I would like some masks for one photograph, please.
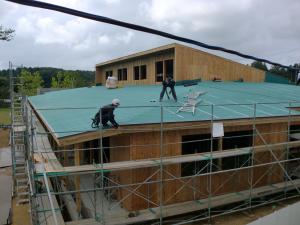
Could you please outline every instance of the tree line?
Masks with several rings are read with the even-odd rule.
[[[47,67],[26,67],[22,68],[18,68],[13,70],[14,76],[18,76],[23,83],[23,85],[20,90],[25,94],[29,96],[35,95],[38,88],[73,88],[89,86],[94,85],[94,79],[95,73],[94,71],[74,70],[67,70],[55,68]],[[272,73],[285,77],[292,81],[294,81],[296,75],[294,70],[291,70],[275,66],[268,68],[266,64],[258,61],[253,61],[250,66]],[[0,70],[0,99],[9,99],[9,69],[5,70]],[[300,63],[296,63],[292,66],[300,69]]]
[[[269,69],[266,64],[258,61],[255,61],[251,63],[251,67],[257,68],[268,72],[282,76],[287,78],[291,81],[294,81],[295,79],[296,74],[298,71],[288,69],[277,66],[271,66]],[[300,63],[295,63],[294,65],[290,65],[290,67],[299,68],[300,71]]]
[[[95,73],[94,71],[72,70],[65,70],[56,68],[44,67],[35,67],[33,68],[30,67],[26,68],[18,68],[13,70],[14,76],[17,76],[22,85],[19,90],[26,95],[31,96],[36,94],[38,88],[73,88],[89,86],[94,85],[94,79]],[[0,70],[0,99],[9,99],[9,70]]]

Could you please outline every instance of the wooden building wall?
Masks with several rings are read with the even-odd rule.
[[[288,127],[287,123],[273,123],[275,124],[257,125],[258,130],[263,134],[257,135],[255,139],[255,145],[273,144],[275,143],[286,142],[288,138],[287,131]],[[282,181],[283,175],[284,175],[283,171],[277,163],[273,165],[264,166],[254,169],[254,183],[256,187],[263,185],[276,183]],[[272,162],[276,161],[269,150],[265,152],[255,154],[255,160],[254,164],[259,164],[268,162]],[[280,160],[284,160],[286,156],[285,151],[285,147],[280,150],[274,151],[274,155]]]
[[[120,136],[115,136],[110,138],[110,161],[112,162],[127,161],[131,159],[130,154],[130,148],[125,146],[130,146],[130,136],[128,135],[118,135]],[[130,170],[121,170],[123,171],[113,172],[109,175],[111,179],[118,183],[113,184],[112,182],[111,186],[116,186],[117,184],[121,184],[125,185],[133,183],[132,182],[132,171]],[[122,199],[130,193],[126,188],[121,188],[116,190],[114,191],[116,191],[117,199]],[[122,207],[127,208],[131,208],[131,198],[127,198],[121,203]]]
[[[174,61],[174,77],[176,81],[200,79],[205,80],[211,80],[215,77],[219,77],[223,80],[227,80],[231,81],[240,79],[241,78],[248,82],[263,82],[265,78],[265,72],[261,70],[232,61],[206,52],[202,51],[178,44],[172,44],[168,50],[165,45],[157,49],[157,53],[153,50],[151,54],[145,55],[139,54],[139,56],[134,58],[126,57],[121,58],[120,60],[103,66],[96,66],[96,73],[95,82],[105,84],[105,72],[112,70],[115,77],[118,77],[117,70],[121,68],[127,68],[127,81],[119,81],[119,85],[126,85],[130,84],[136,85],[157,84],[155,77],[156,75],[155,66],[155,62],[164,60],[173,59]],[[133,67],[142,65],[147,65],[147,79],[143,80],[134,80]]]
[[[96,67],[96,76],[95,80],[96,84],[99,83],[105,85],[106,77],[106,71],[113,71],[113,76],[118,78],[118,69],[127,68],[127,81],[119,81],[119,85],[142,85],[157,84],[155,75],[156,73],[155,63],[158,61],[162,61],[172,59],[174,59],[174,48],[172,49],[166,50],[162,52],[155,53],[145,57],[141,57],[134,59],[130,59],[124,62],[114,63],[110,65],[100,66]],[[134,66],[140,66],[145,64],[147,68],[147,79],[139,80],[134,80]],[[158,82],[159,84],[162,82]]]
[[[155,204],[159,204],[159,189],[160,185],[158,182],[160,177],[159,168],[159,162],[157,162],[157,167],[134,169],[114,173],[120,178],[120,182],[124,184],[135,184],[130,189],[135,189],[139,194],[132,194],[123,202],[123,207],[130,211],[145,209],[151,207],[155,207]],[[172,165],[164,166],[163,179],[163,203],[164,205],[182,202],[207,198],[209,193],[209,176],[193,177],[194,178],[185,177],[181,177],[181,163]],[[116,149],[114,153],[111,153],[111,161],[119,161],[155,158],[160,157],[160,140],[161,136],[160,132],[146,132],[144,133],[138,133],[111,138],[111,143],[115,143],[120,146],[130,145],[130,147],[123,149]],[[250,188],[249,179],[252,169],[245,169],[237,171],[229,171],[220,173],[212,176],[211,188],[213,195],[219,195],[229,193],[236,193]],[[182,146],[181,144],[183,135],[206,134],[210,132],[209,129],[197,129],[181,131],[166,131],[162,134],[164,143],[162,155],[166,156],[182,155]],[[254,188],[265,185],[269,185],[283,181],[283,173],[281,169],[278,165],[261,166],[253,169],[253,180]],[[263,137],[268,144],[286,142],[287,136],[286,132],[287,128],[287,123],[279,123],[277,124],[271,124],[257,125],[257,129],[262,133],[271,133],[269,134],[263,134]],[[269,152],[255,154],[254,164],[257,164],[275,161]],[[248,130],[252,129],[252,125],[225,127],[225,132]],[[120,188],[118,199],[120,200],[129,194],[128,189]],[[255,145],[261,145],[265,144],[259,136],[254,136]],[[283,159],[284,149],[275,151],[274,152],[279,159]],[[138,185],[146,181],[151,181],[157,183]],[[149,197],[153,204],[144,199]],[[183,183],[188,181],[188,186]],[[173,179],[177,179],[167,181],[167,179]],[[147,180],[151,175],[151,179]]]
[[[175,56],[176,66],[175,70],[177,80],[190,80],[202,78],[200,79],[205,80],[212,80],[213,77],[219,77],[223,80],[237,80],[241,78],[248,82],[263,82],[265,78],[265,72],[261,70],[250,67],[218,56],[201,51],[181,45],[176,45]]]

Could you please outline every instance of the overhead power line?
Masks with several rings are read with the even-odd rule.
[[[228,49],[222,47],[210,45],[191,39],[175,35],[147,27],[125,22],[93,14],[56,5],[48,3],[38,1],[30,0],[5,0],[7,1],[29,6],[51,10],[61,12],[63,13],[96,21],[110,24],[134,30],[153,34],[167,38],[187,43],[208,49],[218,51],[220,51],[235,55],[248,59],[250,59],[266,63],[284,68],[291,70],[299,70],[293,67],[280,64],[266,59],[260,58],[246,54],[241,53],[237,51]]]

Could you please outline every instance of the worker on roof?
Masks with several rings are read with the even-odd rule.
[[[296,85],[299,85],[300,81],[300,69],[298,72]]]
[[[110,127],[108,125],[108,122],[110,122],[114,128],[119,128],[119,124],[115,121],[114,117],[115,117],[114,113],[113,113],[116,108],[120,105],[120,100],[118,99],[113,99],[111,104],[103,106],[95,116],[94,120],[93,118],[92,126],[93,128],[98,127],[99,127],[100,119],[100,112],[101,114],[101,121],[104,128]]]
[[[173,76],[167,75],[166,79],[162,82],[163,88],[160,94],[160,100],[161,102],[163,98],[167,88],[168,86],[171,90],[172,95],[175,101],[176,102],[177,102],[177,98],[175,90],[175,82],[172,77]],[[168,93],[166,93],[168,98],[169,98],[169,97]]]

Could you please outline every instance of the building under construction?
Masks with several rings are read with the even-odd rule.
[[[299,86],[267,83],[265,72],[191,48],[177,44],[173,44],[138,53],[96,65],[96,86],[51,92],[28,98],[21,98],[14,87],[20,81],[11,73],[12,112],[12,147],[15,195],[21,202],[30,204],[33,224],[132,224],[136,223],[157,224],[185,224],[226,214],[249,209],[285,199],[299,197],[300,177],[299,171],[300,123],[300,97]],[[114,97],[121,99],[121,106],[115,110],[115,118],[121,126],[117,129],[109,128],[91,128],[91,120],[102,105],[109,104]],[[176,83],[177,102],[167,96],[160,102],[161,81],[168,75],[173,77]],[[102,85],[109,76],[117,77],[119,81],[119,88],[109,89]],[[20,178],[20,174],[27,175]]]

